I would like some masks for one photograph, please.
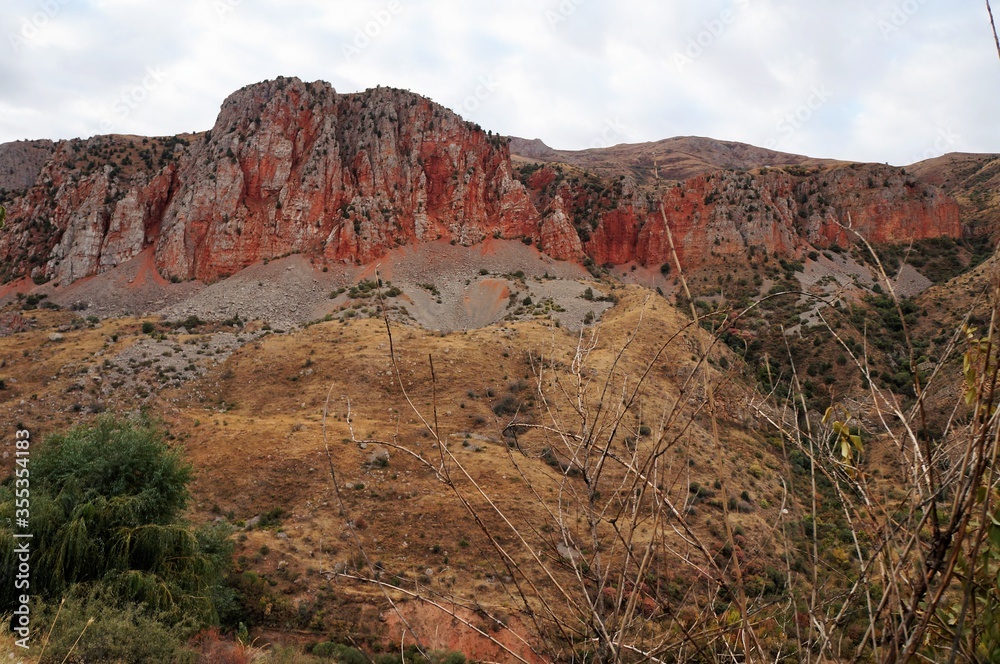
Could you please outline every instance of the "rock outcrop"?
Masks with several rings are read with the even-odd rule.
[[[320,262],[370,262],[396,246],[439,239],[470,245],[489,237],[520,238],[556,258],[597,263],[659,265],[671,257],[665,224],[670,227],[682,262],[692,266],[742,255],[752,246],[777,255],[853,241],[851,227],[876,243],[962,234],[957,203],[934,186],[916,181],[899,169],[875,165],[817,165],[748,171],[720,170],[676,183],[641,184],[627,173],[603,178],[572,166],[529,164],[514,170],[507,138],[487,132],[419,95],[384,87],[342,96],[326,83],[283,78],[246,87],[227,98],[211,132],[170,138],[100,136],[85,140],[0,145],[2,195],[9,212],[7,226],[0,234],[0,280],[29,276],[39,283],[53,278],[64,284],[105,271],[152,248],[159,273],[174,280],[222,278],[258,261],[300,252]]]
[[[505,140],[485,133],[423,97],[381,87],[361,94],[337,95],[328,85],[283,79],[245,88],[226,100],[215,126],[179,170],[179,187],[165,214],[156,252],[158,264],[167,276],[209,278],[231,273],[261,259],[298,251],[323,256],[328,260],[371,261],[397,245],[444,238],[471,245],[492,234],[523,235],[536,217],[524,189],[513,177]]]
[[[766,169],[753,172],[721,171],[644,192],[627,174],[609,184],[595,177],[569,177],[561,166],[525,167],[520,171],[537,207],[571,221],[582,242],[582,252],[600,265],[635,262],[649,267],[671,262],[671,235],[682,264],[694,268],[706,263],[729,261],[757,250],[779,256],[794,256],[812,247],[821,249],[854,244],[859,234],[875,244],[891,244],[943,236],[960,238],[962,230],[958,204],[936,187],[918,182],[900,169],[874,164],[851,164],[822,169]],[[578,254],[565,242],[552,246],[552,254],[566,259]]]
[[[11,192],[21,192],[32,186],[36,181],[41,171],[50,159],[55,149],[55,144],[49,140],[38,140],[36,141],[22,141],[0,144],[0,190]]]

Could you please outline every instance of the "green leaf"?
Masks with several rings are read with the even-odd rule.
[[[970,387],[970,388],[966,390],[965,397],[965,401],[968,406],[970,406],[974,403],[976,399],[977,393],[974,387]]]
[[[994,548],[1000,549],[1000,526],[994,524],[989,527],[989,536],[991,543]]]

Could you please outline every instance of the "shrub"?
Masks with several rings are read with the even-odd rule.
[[[519,399],[511,394],[509,394],[504,396],[493,405],[492,410],[497,416],[512,415],[516,414],[521,409],[521,403]]]
[[[321,642],[312,647],[312,654],[318,657],[325,658],[333,658],[337,652],[338,644],[331,642]]]
[[[368,664],[368,658],[359,650],[353,647],[340,645],[336,656],[340,663],[341,664]]]
[[[362,652],[352,647],[331,642],[322,642],[313,647],[312,654],[323,659],[330,659],[341,664],[368,664],[369,661]]]
[[[266,528],[281,525],[282,519],[285,514],[285,510],[280,507],[276,507],[262,515],[258,524],[260,528]]]
[[[193,630],[189,623],[181,623],[171,626],[160,616],[132,603],[119,604],[113,594],[101,589],[95,589],[86,594],[69,596],[60,610],[58,605],[38,605],[36,617],[39,633],[46,633],[51,625],[52,631],[41,662],[46,664],[63,662],[72,649],[72,662],[132,662],[153,664],[163,662],[180,661],[185,652],[182,644]],[[58,620],[54,621],[58,610]]]
[[[196,315],[191,315],[183,321],[179,326],[190,330],[198,328],[205,323]]]
[[[423,289],[426,290],[434,296],[436,297],[440,297],[440,292],[438,288],[435,284],[429,283],[419,283],[418,286]]]
[[[146,419],[123,420],[104,416],[91,425],[77,427],[64,434],[51,436],[32,459],[32,522],[35,554],[31,582],[32,592],[46,599],[98,586],[116,595],[121,607],[128,603],[144,604],[151,610],[171,613],[178,620],[185,618],[210,622],[217,618],[212,598],[228,560],[228,534],[209,530],[195,531],[180,520],[188,499],[187,485],[192,469],[164,444],[162,431]],[[12,485],[0,487],[0,530],[8,531],[15,504]],[[15,568],[13,541],[5,532],[0,538],[0,565]],[[7,610],[14,600],[12,583],[0,588],[0,611]]]
[[[436,664],[466,664],[467,660],[463,654],[456,652],[445,652],[441,653],[432,653],[432,661]]]

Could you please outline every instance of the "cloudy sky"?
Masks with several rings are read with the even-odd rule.
[[[244,85],[281,75],[329,81],[339,92],[354,92],[380,84],[408,89],[425,95],[495,132],[543,140],[554,148],[577,149],[692,135],[740,141],[813,156],[906,164],[950,151],[1000,152],[1000,65],[983,0],[500,0],[5,0],[0,26],[0,142],[28,138],[72,138],[112,132],[161,136],[211,128],[223,98]]]

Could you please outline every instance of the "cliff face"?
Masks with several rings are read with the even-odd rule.
[[[10,143],[0,144],[0,190],[15,192],[26,190],[34,184],[42,169],[52,156],[55,148],[53,141],[43,140],[36,141],[21,141]]]
[[[330,260],[371,261],[396,245],[446,238],[470,245],[495,232],[505,236],[527,234],[536,217],[523,188],[512,177],[505,141],[489,136],[424,98],[394,90],[379,89],[356,95],[337,95],[328,85],[282,80],[246,88],[227,99],[214,128],[179,171],[180,185],[165,214],[156,248],[157,264],[170,276],[210,278],[233,272],[260,259],[293,252],[315,253]]]
[[[729,259],[754,247],[775,255],[789,255],[809,246],[824,249],[836,244],[848,246],[857,242],[856,232],[874,244],[891,244],[942,236],[961,237],[959,210],[954,200],[932,187],[920,185],[897,169],[876,165],[850,165],[807,176],[796,176],[779,169],[756,175],[727,172],[697,178],[667,192],[663,206],[684,264]],[[650,215],[638,238],[637,258],[645,265],[666,262],[670,255],[662,215]]]
[[[33,184],[25,193],[5,202],[8,212],[7,227],[0,232],[0,278],[4,281],[27,276],[38,282],[54,279],[68,283],[110,268],[135,256],[156,239],[163,213],[175,187],[177,162],[186,156],[183,139],[159,139],[102,136],[83,141],[79,140],[59,142]]]
[[[693,265],[743,254],[751,245],[778,254],[852,241],[840,224],[848,223],[875,243],[961,234],[957,205],[950,197],[887,166],[860,165],[772,170],[755,174],[721,171],[662,188],[638,186],[631,177],[601,178],[576,171],[570,178],[554,165],[512,168],[507,139],[486,132],[417,94],[383,88],[339,96],[327,83],[280,79],[246,87],[227,98],[210,133],[161,139],[123,136],[95,137],[86,141],[43,142],[0,145],[0,167],[7,163],[7,187],[0,190],[9,211],[7,228],[0,232],[0,278],[56,279],[63,284],[107,270],[152,246],[159,272],[174,279],[217,279],[264,259],[301,251],[321,261],[370,262],[396,246],[438,239],[471,245],[491,236],[528,239],[555,258],[658,265],[670,259],[664,214],[684,263]]]
[[[911,165],[906,168],[921,181],[939,187],[946,193],[955,198],[962,210],[963,230],[967,237],[982,238],[992,245],[996,245],[997,237],[1000,232],[1000,154],[951,153]]]
[[[525,168],[521,172],[539,208],[550,208],[570,219],[582,242],[582,251],[600,265],[633,262],[653,267],[671,261],[670,234],[682,264],[690,268],[745,256],[751,247],[776,255],[794,255],[808,247],[825,248],[837,244],[847,246],[857,241],[855,231],[874,243],[898,243],[940,236],[960,237],[962,232],[958,204],[935,187],[919,183],[899,169],[879,165],[855,164],[823,169],[771,169],[760,172],[721,171],[643,194],[630,177],[624,176],[608,185],[595,178],[567,178],[557,167]]]

